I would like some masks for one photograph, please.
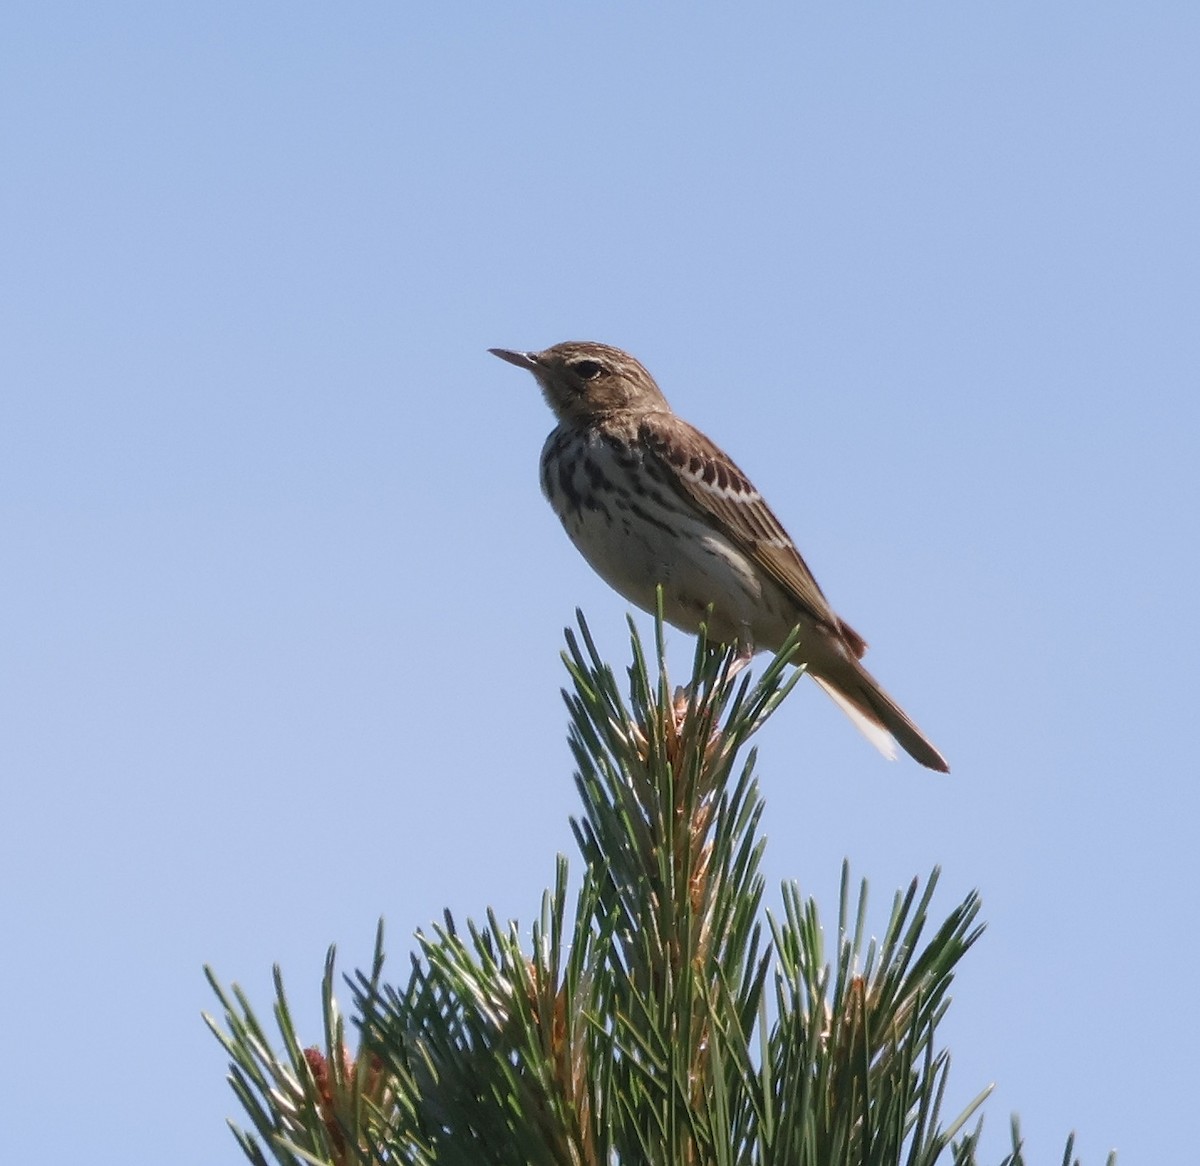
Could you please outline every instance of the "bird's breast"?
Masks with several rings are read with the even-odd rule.
[[[635,442],[627,442],[592,429],[561,426],[548,437],[541,458],[541,488],[577,549],[606,582],[633,604],[652,612],[656,605],[656,586],[663,586],[665,615],[672,624],[695,632],[711,603],[710,636],[722,641],[757,639],[755,626],[772,598],[749,557],[671,483],[669,472]]]

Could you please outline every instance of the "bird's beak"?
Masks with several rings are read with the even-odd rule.
[[[535,371],[541,367],[535,353],[511,350],[500,348],[492,348],[487,350],[492,354],[512,364],[530,371]]]

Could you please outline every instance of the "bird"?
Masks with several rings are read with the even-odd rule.
[[[735,646],[745,662],[758,651],[778,651],[798,625],[802,633],[791,662],[800,664],[886,758],[894,758],[896,742],[921,765],[948,774],[946,759],[861,663],[867,641],[835,613],[788,533],[748,477],[720,447],[673,411],[655,380],[638,359],[615,347],[590,341],[567,341],[536,352],[491,348],[491,354],[532,373],[558,423],[546,440],[540,458],[540,487],[576,548],[595,571],[625,599],[651,614],[657,609],[657,589],[661,586],[664,619],[691,634],[705,624],[710,642]]]

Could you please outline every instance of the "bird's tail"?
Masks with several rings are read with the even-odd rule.
[[[847,659],[841,662],[836,678],[809,673],[840,707],[869,741],[886,757],[894,760],[896,743],[919,763],[933,770],[948,773],[950,768],[944,758],[909,717],[856,660]]]

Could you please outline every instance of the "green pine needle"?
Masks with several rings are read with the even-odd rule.
[[[323,1027],[320,1047],[303,1046],[276,968],[273,1041],[239,988],[225,989],[206,968],[222,1019],[205,1018],[230,1060],[230,1084],[249,1124],[232,1128],[240,1148],[255,1166],[346,1166],[353,1163],[639,1166],[976,1166],[985,1088],[956,1115],[943,1117],[951,1058],[936,1040],[957,965],[980,937],[978,896],[971,892],[938,924],[930,922],[939,871],[897,893],[881,938],[868,937],[866,881],[854,889],[844,864],[836,932],[828,953],[817,904],[786,883],[778,910],[764,912],[762,803],[750,741],[803,675],[787,663],[798,642],[794,635],[753,681],[732,652],[699,638],[687,687],[676,693],[668,681],[661,599],[651,659],[631,622],[631,662],[624,687],[600,653],[583,616],[566,634],[568,732],[581,808],[571,824],[582,862],[576,892],[562,856],[529,934],[485,912],[485,924],[445,922],[417,935],[406,983],[385,981],[382,925],[370,969],[348,979],[359,1048],[351,1054],[336,997],[334,951],[329,952],[321,988]],[[1011,1151],[1000,1166],[1026,1166],[1014,1120]],[[1062,1163],[1074,1163],[1072,1135]]]

